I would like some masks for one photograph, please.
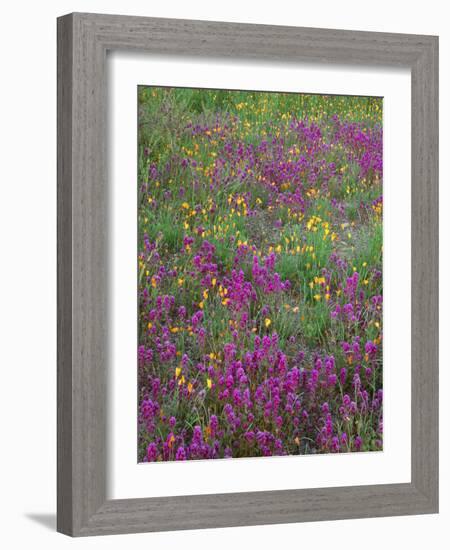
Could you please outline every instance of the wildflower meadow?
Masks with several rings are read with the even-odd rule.
[[[383,439],[382,284],[382,201],[383,169],[382,98],[152,87],[138,87],[138,462],[380,451]]]

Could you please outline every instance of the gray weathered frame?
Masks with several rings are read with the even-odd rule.
[[[266,524],[413,514],[437,513],[438,509],[438,37],[380,33],[74,13],[58,18],[58,482],[57,531],[74,536]],[[159,54],[245,58],[281,61],[300,61],[409,67],[412,74],[412,448],[412,483],[381,485],[119,500],[106,500],[106,453],[107,291],[108,214],[105,135],[106,123],[106,51],[124,49]]]

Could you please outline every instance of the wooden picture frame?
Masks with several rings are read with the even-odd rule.
[[[66,534],[76,536],[282,523],[398,515],[436,513],[438,509],[438,37],[426,36],[120,16],[75,13],[58,18],[58,484],[57,530]],[[411,68],[412,96],[411,142],[412,152],[412,312],[411,483],[119,500],[106,500],[106,440],[107,306],[108,194],[106,170],[106,51],[124,49],[147,53],[288,61],[324,62],[334,64],[386,65]]]

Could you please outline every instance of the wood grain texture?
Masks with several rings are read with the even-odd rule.
[[[58,21],[58,531],[74,536],[266,524],[396,515],[432,513],[438,510],[438,108],[438,37],[305,28],[87,14],[69,14]],[[108,214],[109,194],[106,170],[106,51],[131,49],[152,54],[219,57],[285,62],[316,62],[410,67],[412,76],[412,436],[412,483],[401,484],[120,500],[106,500],[106,464],[108,341]]]
[[[71,533],[73,492],[72,489],[72,444],[71,440],[72,414],[72,385],[70,380],[72,371],[72,293],[71,289],[72,271],[71,253],[72,249],[72,233],[71,229],[72,209],[72,195],[71,191],[72,179],[72,49],[72,17],[68,17],[58,20],[58,43],[57,70],[58,100],[57,141],[58,145],[57,164],[57,200],[58,208],[57,231],[57,358],[58,365],[57,376],[57,391],[58,395],[57,414],[58,435],[57,454],[57,530],[64,532]]]
[[[412,479],[416,488],[432,500],[437,510],[438,504],[438,324],[439,299],[438,294],[438,257],[439,251],[438,232],[438,43],[435,39],[421,54],[412,67],[411,79],[412,83],[412,229],[411,237],[412,265],[411,351],[412,365]]]

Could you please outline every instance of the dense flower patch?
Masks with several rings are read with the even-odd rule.
[[[177,460],[379,450],[382,446],[382,99],[150,88],[139,89],[139,338],[138,357],[139,403],[139,461]]]

